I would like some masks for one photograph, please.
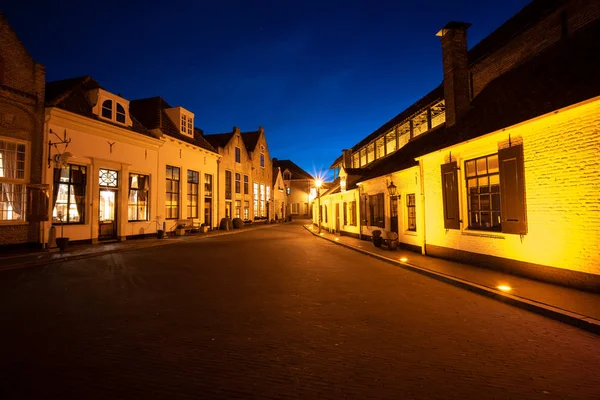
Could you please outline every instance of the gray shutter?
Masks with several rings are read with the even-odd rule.
[[[456,161],[441,165],[442,193],[443,197],[444,227],[447,229],[460,229],[459,212],[458,180],[457,167]]]
[[[502,232],[514,234],[527,234],[527,229],[525,195],[524,170],[523,157],[523,145],[517,145],[509,148],[498,150],[500,180],[501,209]]]

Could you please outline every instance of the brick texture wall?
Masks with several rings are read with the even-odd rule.
[[[600,174],[600,97],[590,101],[522,124],[451,148],[447,151],[430,154],[423,159],[425,188],[426,244],[438,247],[487,255],[589,274],[597,277],[600,273],[600,186],[597,181]],[[463,165],[465,160],[497,152],[498,147],[506,146],[509,134],[513,143],[522,142],[524,147],[524,156],[528,233],[523,236],[489,232],[466,230],[466,188]],[[440,165],[448,160],[450,150],[461,168],[459,172],[460,203],[462,230],[446,230],[443,225],[442,196]]]
[[[0,137],[14,138],[28,142],[30,164],[28,166],[29,183],[41,183],[42,179],[43,153],[43,125],[45,78],[45,68],[33,60],[4,17],[0,12],[0,64],[2,64],[0,80],[0,131]],[[0,245],[34,242],[39,241],[39,223],[31,223],[24,225],[9,225],[5,222],[0,222]]]
[[[493,52],[482,60],[471,60],[475,62],[469,67],[472,77],[473,95],[476,96],[487,84],[500,75],[506,72],[525,59],[532,56],[561,39],[562,35],[562,14],[566,13],[568,30],[570,34],[588,23],[600,18],[600,1],[580,0],[573,0],[568,2],[554,12],[546,16],[538,23],[534,24]]]

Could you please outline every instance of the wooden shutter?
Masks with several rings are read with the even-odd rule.
[[[498,154],[500,178],[501,216],[502,232],[514,234],[527,234],[525,195],[523,152],[523,145],[517,145],[508,148],[499,150]]]
[[[459,210],[458,181],[457,166],[456,162],[451,162],[446,164],[441,165],[442,193],[443,197],[444,227],[447,229],[460,229]]]

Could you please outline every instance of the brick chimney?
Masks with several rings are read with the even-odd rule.
[[[472,25],[469,23],[451,21],[439,31],[436,36],[441,37],[444,80],[444,90],[446,121],[446,126],[452,126],[463,116],[469,111],[470,103],[467,44],[467,29]]]

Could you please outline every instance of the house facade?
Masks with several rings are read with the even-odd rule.
[[[263,127],[259,127],[258,131],[242,132],[238,127],[234,127],[232,132],[217,134],[208,134],[203,136],[216,150],[221,157],[219,165],[219,185],[217,189],[219,194],[218,215],[222,218],[240,218],[244,220],[267,220],[273,217],[272,190],[273,168]]]
[[[51,224],[56,228],[56,237],[68,237],[70,241],[93,243],[154,235],[158,229],[173,230],[179,219],[196,218],[207,224],[214,224],[212,210],[203,209],[206,191],[203,179],[216,173],[217,154],[195,140],[193,122],[185,127],[192,132],[185,140],[182,133],[167,130],[165,121],[156,127],[148,120],[144,121],[151,129],[147,128],[134,115],[132,102],[105,90],[90,76],[47,83],[45,142],[53,142],[45,154],[48,164],[44,174],[46,183],[50,188],[51,197],[49,213],[52,219],[45,223],[44,230],[49,232]],[[159,110],[173,125],[182,119],[169,116],[173,109],[158,97],[150,103],[138,102],[136,111],[143,117],[145,109]]]
[[[273,180],[273,209],[274,219],[278,220],[286,218],[287,214],[287,192],[285,184],[283,180],[283,175],[281,171],[280,167],[276,166],[276,159],[272,159],[273,169],[273,174],[272,172]]]
[[[600,126],[598,122],[599,81],[592,78],[600,65],[600,48],[596,39],[600,34],[600,3],[576,0],[548,2],[535,0],[467,52],[467,23],[451,22],[438,31],[441,42],[444,77],[443,83],[347,151],[331,165],[340,186],[320,199],[328,205],[323,226],[332,231],[369,238],[374,229],[397,233],[403,245],[430,255],[469,262],[526,276],[589,290],[600,291],[600,203],[600,183],[597,156],[600,145]],[[353,198],[359,199],[355,212],[359,227],[343,224],[344,211]]]
[[[309,206],[311,202],[311,188],[314,188],[314,178],[296,164],[290,160],[283,160],[273,159],[273,165],[279,167],[282,172],[283,183],[286,189],[287,199],[287,204],[286,215],[290,215],[294,217],[305,218],[309,218],[311,211]]]
[[[42,171],[44,144],[41,140],[44,122],[45,67],[34,61],[10,26],[2,13],[0,13],[0,87],[0,245],[20,245],[38,242],[42,234],[41,223],[48,218],[47,212],[48,192],[47,187],[42,184]]]

